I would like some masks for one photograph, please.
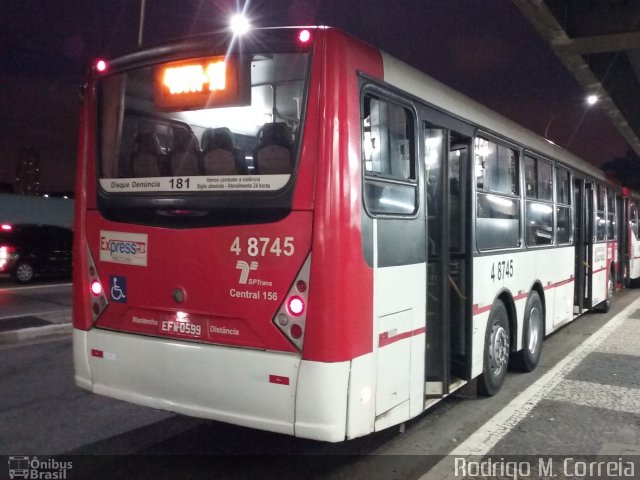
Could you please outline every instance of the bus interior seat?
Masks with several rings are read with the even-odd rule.
[[[204,173],[208,175],[236,175],[240,173],[245,173],[243,168],[244,158],[243,152],[239,149],[234,147],[232,133],[227,127],[220,128],[209,128],[204,131],[202,136],[203,158],[203,165]]]
[[[173,146],[169,155],[172,174],[178,176],[184,176],[199,175],[199,169],[198,165],[199,159],[199,148],[198,139],[192,131],[180,128],[174,130]]]
[[[163,176],[162,169],[162,162],[164,158],[164,154],[157,136],[153,133],[141,133],[136,136],[134,143],[134,149],[131,158],[131,166],[134,177],[156,177]]]
[[[290,174],[292,171],[292,157],[291,150],[292,146],[291,137],[291,132],[286,123],[280,122],[275,123],[268,123],[263,126],[258,133],[258,144],[254,151],[254,164],[258,174]]]

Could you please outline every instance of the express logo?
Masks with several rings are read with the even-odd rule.
[[[108,262],[133,265],[147,266],[148,240],[147,234],[139,234],[120,232],[100,231],[100,260]]]
[[[101,241],[101,250],[107,250],[112,254],[116,253],[134,255],[138,253],[146,253],[146,243],[140,242],[136,242],[117,240],[110,240],[102,236]]]

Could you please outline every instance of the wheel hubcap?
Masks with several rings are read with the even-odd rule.
[[[539,346],[540,334],[541,330],[542,318],[540,311],[537,307],[531,309],[529,317],[528,349],[531,354],[535,354]]]
[[[489,353],[490,359],[490,363],[492,374],[496,376],[500,374],[503,369],[507,367],[509,352],[508,335],[505,329],[497,324],[493,326],[491,334],[491,340]]]
[[[26,264],[22,264],[17,267],[16,274],[17,278],[21,281],[28,281],[32,278],[33,272],[32,267]]]

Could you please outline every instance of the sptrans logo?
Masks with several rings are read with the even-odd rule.
[[[148,237],[147,234],[139,234],[108,231],[100,231],[100,260],[107,262],[143,266],[147,266]]]

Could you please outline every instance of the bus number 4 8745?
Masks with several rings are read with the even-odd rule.
[[[514,273],[513,260],[498,261],[492,264],[490,277],[493,281],[497,280],[502,280],[505,278],[509,278],[513,277]]]

